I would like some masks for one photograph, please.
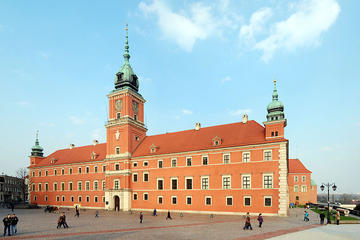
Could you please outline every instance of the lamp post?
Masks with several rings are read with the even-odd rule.
[[[327,204],[328,202],[327,223],[329,224],[331,223],[330,216],[330,206],[329,206],[330,204],[329,195],[330,197],[329,192],[331,186],[334,192],[335,190],[336,192],[337,186],[335,184],[335,183],[330,184],[330,183],[325,184],[323,183],[320,187],[321,191],[324,191],[326,186],[327,190]]]

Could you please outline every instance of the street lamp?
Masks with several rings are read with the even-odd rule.
[[[327,223],[331,224],[330,215],[330,210],[329,191],[331,186],[334,192],[335,190],[336,192],[337,186],[336,187],[335,183],[330,184],[330,183],[325,184],[323,183],[320,187],[321,191],[324,191],[326,186],[327,190],[327,194],[328,192],[327,196],[328,206],[327,212],[328,210],[327,217]]]

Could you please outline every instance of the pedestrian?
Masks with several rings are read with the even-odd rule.
[[[247,215],[246,217],[245,224],[243,228],[243,230],[248,230],[250,227],[250,230],[253,230],[251,225],[250,216],[251,215]]]
[[[58,219],[58,223],[57,221],[58,225],[57,223],[57,229],[60,228],[61,228],[63,220],[63,219],[61,215]]]
[[[12,235],[15,235],[17,232],[17,224],[19,220],[18,221],[18,217],[14,214],[12,214],[11,221],[11,229]]]
[[[169,209],[167,214],[166,221],[168,219],[172,220]]]
[[[154,209],[152,217],[153,216],[157,216],[157,211],[158,210]]]
[[[97,209],[95,213],[95,218],[98,218],[99,217],[99,213]]]
[[[79,217],[79,210],[77,204],[75,207],[76,212],[75,217]]]
[[[143,221],[143,214],[144,213],[140,212],[140,223],[144,222]]]
[[[321,212],[320,215],[320,224],[322,224],[323,226],[324,222],[325,216],[324,212]]]
[[[338,210],[336,213],[336,224],[339,225],[340,217],[340,213]]]
[[[263,218],[261,213],[260,213],[257,219],[259,223],[259,228],[261,228],[263,222]]]
[[[304,221],[307,221],[305,222],[309,221],[309,213],[306,211],[304,211]]]
[[[11,209],[13,213],[14,211],[14,205],[11,201]]]
[[[65,212],[62,212],[62,216],[61,214],[62,220],[62,224],[64,228],[68,228],[69,226],[67,224],[66,219]]]
[[[10,232],[11,220],[11,216],[9,213],[8,216],[3,219],[4,227],[4,232],[3,236],[7,235],[6,234],[6,230],[8,232],[8,236],[11,236]]]

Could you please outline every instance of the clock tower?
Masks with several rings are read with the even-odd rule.
[[[116,74],[115,79],[115,89],[108,94],[107,96],[109,100],[109,112],[108,121],[106,125],[107,133],[107,159],[116,158],[130,158],[132,153],[145,136],[147,130],[144,123],[144,106],[145,100],[138,91],[139,87],[138,77],[134,72],[129,62],[130,58],[128,40],[128,29],[126,26],[126,38],[125,43],[124,64]]]

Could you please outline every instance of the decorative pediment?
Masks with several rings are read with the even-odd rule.
[[[222,144],[223,141],[220,137],[216,136],[212,139],[212,142],[213,146],[217,146]]]
[[[154,144],[153,143],[150,147],[150,153],[154,153],[160,148]]]

